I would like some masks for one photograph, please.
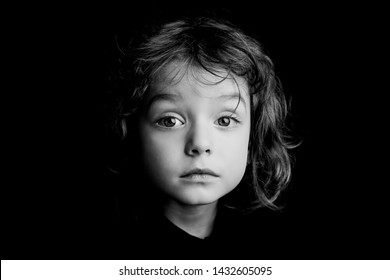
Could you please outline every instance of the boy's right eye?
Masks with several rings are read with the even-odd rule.
[[[170,128],[182,125],[184,125],[184,123],[180,120],[177,118],[172,116],[168,116],[168,117],[161,118],[161,119],[156,122],[156,123],[158,126]]]

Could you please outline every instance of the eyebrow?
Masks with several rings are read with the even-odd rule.
[[[177,103],[180,99],[184,99],[181,95],[169,93],[159,93],[150,98],[145,107],[149,109],[152,105],[154,103],[160,101],[166,101],[174,103]],[[243,103],[245,110],[246,108],[246,102],[244,98],[237,92],[232,93],[234,94],[227,94],[221,95],[216,98],[218,100],[228,101],[236,99],[240,100],[239,101],[239,103]],[[239,105],[238,103],[237,108]]]
[[[247,108],[245,98],[243,98],[238,92],[234,92],[236,93],[223,95],[217,97],[217,99],[222,100],[228,101],[236,99],[240,100],[239,101],[239,103],[243,103],[245,109]],[[238,103],[237,108],[239,105]]]
[[[158,101],[168,101],[174,103],[176,103],[179,99],[183,99],[182,98],[180,95],[174,94],[163,93],[159,93],[155,95],[147,102],[146,107],[146,108],[150,108],[152,104]]]

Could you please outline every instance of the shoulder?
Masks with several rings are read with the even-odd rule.
[[[267,208],[261,208],[249,213],[241,213],[236,211],[228,210],[223,218],[223,223],[220,235],[220,245],[229,248],[232,259],[283,259],[288,258],[291,253],[289,247],[291,243],[291,225],[283,211],[272,210]]]

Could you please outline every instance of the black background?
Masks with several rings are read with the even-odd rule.
[[[179,8],[147,4],[132,6],[97,6],[9,7],[8,32],[3,36],[6,49],[4,53],[6,70],[3,97],[3,145],[2,222],[3,233],[2,258],[23,259],[67,259],[92,258],[83,245],[86,239],[98,246],[106,237],[112,238],[110,228],[114,221],[112,179],[107,173],[104,160],[106,149],[103,135],[101,106],[105,94],[106,64],[112,57],[114,48],[114,34],[123,34],[137,22],[158,15],[163,10],[175,13]],[[283,196],[286,205],[283,211],[291,230],[284,235],[300,244],[294,259],[389,259],[388,200],[388,156],[386,96],[389,90],[383,85],[388,71],[384,53],[385,23],[380,7],[326,5],[306,6],[273,6],[260,3],[257,7],[228,5],[207,8],[228,16],[238,25],[257,36],[274,63],[287,95],[292,97],[292,119],[294,135],[304,141],[294,152],[296,160],[292,183]],[[203,10],[194,4],[181,10]]]

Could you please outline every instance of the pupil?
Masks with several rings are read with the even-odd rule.
[[[224,118],[221,118],[219,124],[222,126],[228,126],[230,123],[230,119],[226,117],[222,117]]]
[[[175,125],[176,123],[176,119],[174,118],[167,118],[165,119],[164,120],[164,125],[168,127],[171,127]]]

